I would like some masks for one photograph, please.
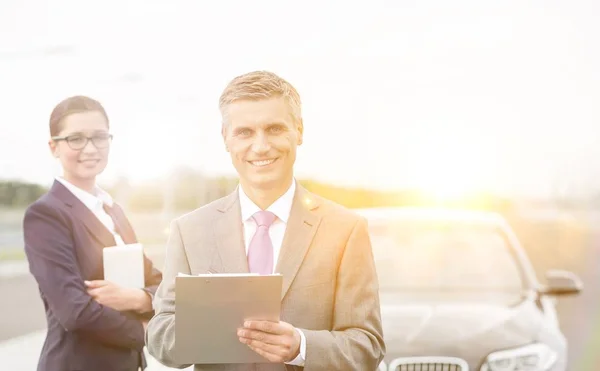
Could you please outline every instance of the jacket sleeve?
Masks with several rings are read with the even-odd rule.
[[[151,298],[154,304],[154,297],[159,285],[162,280],[162,274],[153,264],[151,260],[144,256],[145,276],[145,285],[146,285],[143,289]],[[154,307],[151,311],[136,315],[137,317],[143,320],[148,321],[155,315]]]
[[[191,366],[186,364],[180,364],[174,355],[175,349],[175,292],[176,278],[178,273],[191,274],[190,269],[177,221],[177,219],[171,223],[169,242],[167,244],[165,263],[164,276],[155,297],[155,306],[156,314],[148,324],[146,333],[148,352],[162,364],[169,367],[180,368]]]
[[[337,287],[335,295],[334,319],[332,331],[302,329],[306,338],[306,353],[305,368],[312,370],[375,370],[383,359],[386,349],[383,337],[380,308],[379,293],[379,285],[366,222],[362,217],[354,227],[346,244],[339,268],[337,279]]]
[[[144,256],[145,274],[145,286],[144,291],[148,292],[153,298],[158,288],[158,287],[162,280],[162,274],[153,264],[151,260]]]
[[[29,207],[25,214],[23,223],[25,248],[30,270],[36,280],[42,296],[48,304],[49,309],[66,331],[74,331],[108,345],[134,349],[141,351],[144,345],[144,332],[141,322],[126,315],[96,302],[87,292],[78,266],[68,219],[57,210],[45,204],[38,202]]]

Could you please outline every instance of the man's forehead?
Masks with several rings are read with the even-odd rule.
[[[255,128],[264,128],[268,127],[272,125],[291,125],[292,122],[291,117],[281,116],[261,115],[263,116],[230,117],[229,122],[232,128],[246,127]]]
[[[227,111],[227,117],[230,124],[235,127],[242,126],[258,126],[269,125],[275,123],[286,124],[291,123],[292,119],[291,111],[285,103],[281,104],[278,102],[271,102],[264,100],[259,101],[241,101],[230,104]]]

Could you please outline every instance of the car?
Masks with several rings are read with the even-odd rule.
[[[494,212],[421,207],[385,208],[360,209],[356,212],[367,219],[375,263],[379,280],[382,320],[387,351],[379,371],[432,370],[436,369],[463,371],[565,371],[567,367],[567,341],[561,331],[555,306],[558,296],[578,294],[583,288],[579,278],[571,272],[560,270],[546,271],[546,284],[541,284],[525,251],[508,222],[500,215]]]

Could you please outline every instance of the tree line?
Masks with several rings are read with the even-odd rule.
[[[38,198],[48,190],[41,185],[17,181],[9,181],[0,181],[0,206],[11,208],[21,208],[27,206]]]
[[[160,211],[184,212],[194,209],[228,194],[237,186],[238,180],[234,177],[208,177],[192,169],[179,169],[168,177],[148,182],[141,185],[132,186],[126,177],[105,188],[114,198],[128,210],[145,212]],[[509,212],[514,206],[516,201],[532,204],[531,200],[515,200],[486,193],[475,194],[468,197],[444,202],[433,200],[426,194],[416,189],[405,189],[393,191],[385,191],[363,188],[334,185],[309,179],[300,179],[299,182],[310,191],[321,196],[350,208],[380,207],[389,206],[410,206],[429,205],[456,206],[496,211],[503,213]],[[0,180],[0,207],[17,208],[25,208],[48,190],[45,186],[20,181]],[[584,204],[588,207],[600,207],[600,194],[591,200],[573,200],[563,199],[546,201],[557,207],[564,208],[577,207],[577,204]],[[549,206],[543,204],[535,206]]]
[[[105,188],[112,196],[128,210],[145,212],[170,210],[174,212],[189,211],[226,195],[233,191],[237,185],[237,178],[231,177],[206,177],[196,172],[190,171],[180,171],[175,175],[169,178],[146,183],[141,185],[131,186],[127,179],[122,179]],[[416,190],[382,191],[362,188],[338,186],[308,179],[298,181],[310,191],[321,196],[350,208],[380,207],[389,206],[407,206],[426,205],[432,202],[426,195]],[[48,190],[45,186],[19,181],[0,181],[0,207],[17,208],[25,208],[36,200]],[[446,202],[444,206],[451,206],[456,205],[500,211],[505,211],[513,207],[510,200],[490,195],[482,194],[465,199]]]

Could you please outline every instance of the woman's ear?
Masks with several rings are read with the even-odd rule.
[[[50,139],[48,143],[49,148],[53,157],[58,158],[59,156],[59,149],[56,142],[51,139]]]

